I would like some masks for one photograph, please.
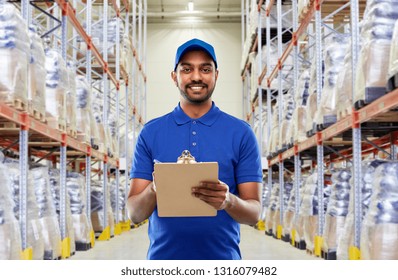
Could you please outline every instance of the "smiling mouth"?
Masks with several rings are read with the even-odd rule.
[[[188,88],[194,91],[199,91],[205,88],[207,86],[203,85],[198,86],[200,85],[190,85],[192,86],[188,86]]]

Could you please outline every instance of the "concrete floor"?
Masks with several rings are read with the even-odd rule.
[[[147,236],[148,222],[139,227],[130,230],[112,238],[107,241],[96,241],[95,246],[87,251],[77,251],[73,256],[68,259],[73,260],[145,260],[149,241]],[[304,250],[300,250],[287,243],[264,234],[264,231],[260,231],[249,226],[241,225],[241,251],[243,260],[323,260],[309,254]]]

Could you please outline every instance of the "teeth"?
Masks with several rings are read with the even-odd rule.
[[[192,90],[199,90],[203,87],[191,87]]]

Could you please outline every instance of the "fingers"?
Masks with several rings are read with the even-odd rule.
[[[217,210],[221,210],[225,208],[225,206],[229,200],[229,188],[227,184],[222,183],[202,182],[200,186],[194,187],[192,189],[192,195],[198,198],[212,206]]]

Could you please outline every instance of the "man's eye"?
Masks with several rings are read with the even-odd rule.
[[[213,70],[210,68],[204,68],[203,67],[202,72],[207,73],[209,73]]]
[[[191,72],[190,71],[190,68],[182,68],[181,71],[187,73]]]

